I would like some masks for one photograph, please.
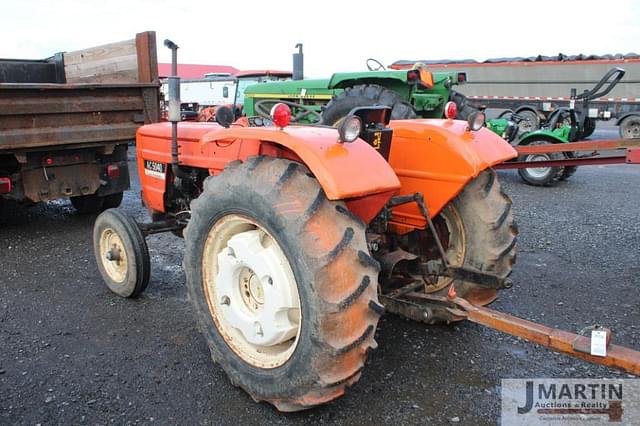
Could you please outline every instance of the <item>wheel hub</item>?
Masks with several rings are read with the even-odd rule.
[[[218,253],[218,272],[216,276],[216,293],[221,314],[230,326],[240,331],[243,337],[252,345],[271,346],[280,344],[296,336],[298,329],[296,318],[288,314],[292,310],[299,310],[296,285],[284,269],[284,265],[288,265],[287,260],[272,242],[264,245],[263,241],[270,241],[262,230],[250,230],[235,235],[228,240],[227,246]]]
[[[527,171],[533,178],[541,179],[545,177],[549,173],[550,167],[539,167],[537,168],[528,168]],[[527,162],[543,161],[547,161],[550,159],[544,155],[528,155],[525,160]]]
[[[105,254],[103,264],[106,274],[116,283],[122,283],[126,279],[127,269],[128,268],[127,257],[123,242],[119,235],[113,230],[108,228],[103,231],[100,237],[99,243],[100,245],[100,252]]]

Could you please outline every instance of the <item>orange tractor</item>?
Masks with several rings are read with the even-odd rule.
[[[463,305],[470,311],[493,301],[499,289],[510,287],[509,275],[515,260],[517,230],[513,218],[510,198],[502,191],[492,166],[517,156],[512,146],[483,126],[481,113],[475,114],[467,121],[443,120],[389,121],[389,107],[355,108],[337,128],[317,126],[288,126],[292,114],[285,104],[274,105],[270,120],[258,117],[234,118],[230,108],[218,108],[215,123],[180,123],[177,77],[171,80],[170,121],[141,127],[137,134],[137,157],[143,200],[154,221],[140,225],[120,210],[108,209],[97,218],[94,229],[94,248],[99,269],[109,288],[122,297],[137,297],[147,286],[151,269],[144,236],[169,230],[185,238],[184,266],[188,289],[214,360],[220,364],[235,385],[240,386],[257,401],[267,401],[283,411],[297,411],[333,400],[359,379],[369,350],[376,347],[374,336],[379,317],[385,310],[427,323],[448,322],[467,318]],[[164,42],[173,50],[174,65],[177,46]]]

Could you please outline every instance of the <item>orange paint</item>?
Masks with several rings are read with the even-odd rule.
[[[459,120],[447,120],[426,119],[422,120],[406,120],[392,121],[390,125],[394,130],[389,162],[401,182],[400,194],[410,194],[416,192],[422,192],[431,217],[436,216],[448,202],[457,196],[468,182],[479,175],[483,170],[517,156],[516,151],[505,141],[497,135],[485,128],[475,132],[467,131],[467,123]],[[423,228],[427,225],[416,205],[412,203],[394,208],[392,223],[401,234],[416,228]]]
[[[283,130],[272,127],[247,127],[246,118],[228,128],[223,128],[214,123],[181,122],[178,127],[180,165],[208,170],[211,175],[218,175],[229,162],[257,155],[264,155],[289,159],[305,164],[315,176],[329,200],[344,200],[351,211],[368,224],[394,194],[423,193],[431,216],[436,216],[446,204],[458,195],[465,185],[485,169],[516,156],[516,151],[500,137],[485,129],[475,132],[468,132],[466,122],[453,120],[410,120],[392,121],[390,126],[395,130],[388,164],[368,143],[359,139],[352,143],[337,143],[337,130],[331,128],[290,126]],[[144,203],[152,210],[163,212],[167,185],[171,184],[170,165],[171,160],[170,123],[157,123],[141,127],[137,133],[137,148],[139,175],[142,181]],[[424,228],[426,224],[415,204],[408,204],[394,208],[391,226],[396,232],[403,233],[418,228]],[[166,164],[165,176],[145,172],[144,159]],[[300,214],[300,207],[294,203],[277,207],[282,214]]]

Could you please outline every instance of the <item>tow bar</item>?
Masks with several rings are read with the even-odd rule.
[[[566,331],[552,328],[523,319],[485,307],[477,306],[457,296],[452,286],[448,296],[449,300],[461,309],[455,309],[458,316],[462,311],[467,320],[540,345],[562,353],[594,363],[624,370],[635,375],[640,375],[640,352],[618,345],[610,344],[611,331],[600,327],[594,327],[593,331],[598,332],[597,336],[602,336],[602,342],[594,342],[591,338]],[[596,352],[601,352],[604,356],[592,355]]]

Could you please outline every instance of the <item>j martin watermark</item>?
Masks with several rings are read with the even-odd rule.
[[[616,425],[640,425],[640,379],[502,379],[502,401],[501,424],[510,426],[556,425],[578,425],[582,424],[595,425],[603,424]]]

